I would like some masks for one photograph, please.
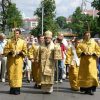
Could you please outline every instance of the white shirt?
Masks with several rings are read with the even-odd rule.
[[[0,41],[0,54],[3,54],[3,51],[5,46],[7,42],[6,40],[2,40],[4,41]]]

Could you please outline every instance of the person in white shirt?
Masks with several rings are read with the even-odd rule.
[[[1,81],[4,82],[5,82],[6,74],[6,67],[7,57],[4,56],[3,53],[4,48],[7,42],[7,41],[4,34],[2,32],[0,35],[0,67]]]
[[[68,47],[68,43],[64,37],[63,33],[59,33],[57,39],[58,37],[61,41],[62,39],[62,44],[64,45],[66,50],[65,51],[64,53],[63,51],[63,57],[64,55],[63,59],[63,62],[65,62],[66,57],[66,53],[65,52],[67,52]],[[65,66],[63,68],[62,79],[65,79],[66,77],[66,67],[64,63],[63,65]]]

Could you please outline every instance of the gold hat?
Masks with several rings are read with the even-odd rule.
[[[52,32],[48,30],[48,31],[45,32],[45,37],[49,37],[52,38]]]

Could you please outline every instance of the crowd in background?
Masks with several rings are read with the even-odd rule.
[[[64,79],[69,79],[69,82],[72,90],[77,91],[83,92],[87,94],[93,95],[96,90],[96,88],[99,84],[100,72],[100,40],[97,40],[91,39],[91,35],[90,32],[85,32],[83,38],[84,39],[79,39],[76,37],[74,37],[70,39],[65,39],[62,33],[58,34],[57,38],[53,38],[52,36],[52,32],[50,31],[46,31],[44,35],[40,35],[37,37],[32,36],[34,35],[30,35],[23,39],[20,38],[21,31],[17,28],[14,32],[14,36],[10,39],[6,39],[6,37],[3,33],[1,34],[0,35],[0,70],[1,82],[3,82],[8,81],[10,86],[10,94],[16,94],[16,95],[20,94],[20,89],[22,85],[22,79],[26,79],[26,82],[30,83],[31,81],[35,82],[34,88],[38,88],[43,90],[43,92],[48,93],[52,93],[53,91],[53,84],[60,83],[62,83]]]

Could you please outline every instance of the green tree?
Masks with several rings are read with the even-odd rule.
[[[22,16],[19,10],[18,9],[17,7],[16,9],[16,4],[12,3],[12,5],[11,3],[9,7],[8,7],[6,12],[7,16],[7,20],[5,21],[7,21],[7,25],[9,28],[10,29],[15,27],[19,27],[22,26]]]
[[[59,25],[61,29],[65,29],[67,25],[66,21],[66,17],[62,16],[58,17],[57,16],[56,20]]]
[[[92,3],[93,8],[94,7],[99,11],[98,14],[99,15],[98,22],[99,28],[100,26],[100,0],[94,0]]]
[[[39,23],[36,29],[33,29],[32,32],[33,35],[37,36],[37,35],[42,33],[42,27],[41,29],[42,25],[42,6],[44,10],[43,19],[43,28],[44,26],[43,32],[47,31],[48,30],[52,31],[54,36],[55,35],[57,34],[58,27],[59,27],[55,20],[55,11],[56,7],[55,4],[55,0],[43,0],[41,3],[40,8],[37,8],[34,14],[35,16],[36,14],[39,18]]]
[[[2,11],[0,13],[2,24],[1,23],[2,31],[5,32],[5,26],[7,26],[7,28],[11,29],[15,27],[20,27],[22,24],[22,16],[20,12],[16,6],[16,4],[10,2],[10,0],[5,1],[7,0],[2,0]],[[9,2],[8,3],[8,1],[9,1]]]
[[[92,6],[96,8],[99,12],[98,14],[100,18],[100,0],[95,0],[92,2]]]
[[[100,26],[98,24],[98,17],[95,17],[93,21],[93,18],[90,23],[91,23],[91,27],[92,37],[96,35],[94,34],[99,34],[100,37]]]
[[[1,29],[0,30],[3,31],[4,34],[5,30],[7,16],[6,12],[7,8],[11,3],[11,1],[9,0],[1,0],[0,3],[0,9],[1,7],[0,12],[0,27]]]
[[[68,27],[72,29],[73,33],[79,34],[77,35],[80,37],[82,37],[82,34],[86,31],[92,31],[92,36],[93,36],[100,31],[100,27],[99,29],[97,22],[99,21],[97,21],[97,17],[96,16],[93,20],[93,17],[87,14],[82,14],[82,12],[79,6],[78,9],[77,7],[75,11],[72,15],[72,22],[68,24]]]
[[[83,16],[85,15],[83,15],[80,7],[77,7],[75,11],[72,15],[72,23],[69,24],[71,25],[69,25],[73,32],[73,33],[77,33],[80,37],[81,36],[84,30],[83,26],[84,27],[83,19],[84,17]]]

